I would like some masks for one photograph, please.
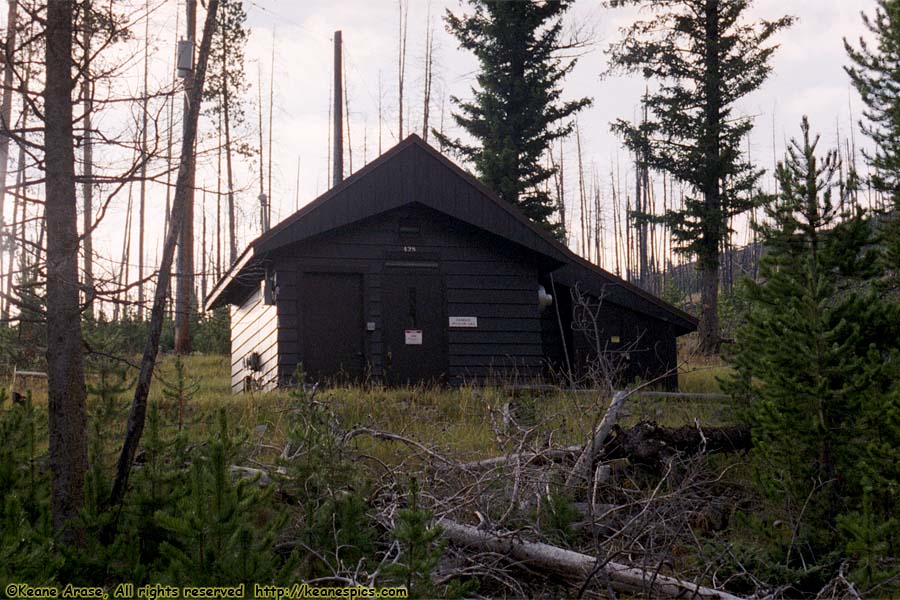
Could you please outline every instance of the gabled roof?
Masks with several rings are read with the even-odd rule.
[[[421,204],[514,242],[544,257],[547,271],[559,271],[561,283],[588,278],[615,292],[607,293],[609,300],[673,323],[681,329],[692,330],[696,327],[696,319],[577,256],[542,228],[534,224],[516,208],[503,200],[416,135],[412,134],[388,151],[250,243],[236,262],[211,291],[205,302],[207,310],[235,300],[242,289],[247,290],[245,280],[258,281],[262,272],[258,265],[271,251],[412,203]]]

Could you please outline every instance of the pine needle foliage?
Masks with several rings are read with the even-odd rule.
[[[422,506],[418,482],[414,477],[410,482],[407,506],[398,511],[393,532],[393,536],[400,548],[398,559],[383,568],[386,575],[407,588],[410,598],[423,597],[435,597],[435,590],[430,578],[432,570],[437,566],[446,546],[446,542],[441,540],[442,528],[438,525],[433,524],[433,513]]]
[[[641,219],[668,223],[679,251],[696,257],[703,279],[700,322],[700,349],[708,354],[718,348],[718,283],[719,253],[730,239],[732,218],[758,206],[763,199],[756,188],[763,171],[752,165],[742,149],[753,126],[752,119],[734,113],[738,102],[761,86],[771,72],[771,59],[777,47],[772,38],[793,23],[792,17],[750,22],[746,19],[753,5],[752,0],[609,0],[610,7],[637,7],[651,15],[623,29],[621,39],[609,48],[610,73],[636,73],[652,82],[644,98],[648,116],[639,123],[618,119],[611,127],[645,167],[668,174],[691,189],[682,206],[660,215],[636,215]]]
[[[210,57],[210,67],[204,86],[204,100],[211,103],[208,112],[213,115],[219,115],[227,111],[232,122],[239,125],[245,121],[244,100],[248,87],[245,69],[245,51],[249,36],[249,30],[246,26],[247,15],[242,2],[238,0],[221,0],[216,16],[217,24],[212,43]]]
[[[442,145],[455,151],[473,165],[480,180],[505,200],[517,206],[532,220],[562,238],[561,224],[552,219],[557,205],[542,185],[556,173],[556,167],[547,167],[545,158],[554,141],[569,135],[574,129],[573,117],[592,102],[586,98],[562,102],[562,82],[575,66],[577,60],[562,56],[573,44],[563,39],[563,15],[574,3],[570,0],[547,2],[510,2],[499,0],[469,0],[473,13],[458,16],[447,10],[445,21],[448,31],[457,38],[461,47],[472,52],[478,60],[479,69],[470,101],[450,96],[457,109],[452,114],[455,123],[474,139],[474,143],[447,136],[436,130],[431,131]]]
[[[25,395],[24,402],[7,405],[7,391],[0,387],[0,588],[5,590],[7,584],[28,581],[37,584],[53,582],[52,573],[60,564],[60,559],[52,551],[53,531],[49,517],[49,488],[46,477],[39,476],[37,445],[46,433],[46,414],[34,408],[30,392]]]
[[[289,476],[283,483],[286,493],[299,499],[301,523],[296,536],[305,548],[315,550],[306,553],[302,562],[302,573],[310,579],[362,565],[364,560],[373,556],[378,535],[366,499],[367,486],[352,456],[341,441],[343,434],[335,417],[326,405],[315,400],[315,386],[306,385],[302,365],[298,365],[293,378],[297,385],[291,391],[291,423],[283,467]]]
[[[270,519],[264,513],[270,502],[271,493],[260,489],[255,481],[246,479],[234,480],[229,468],[238,453],[240,441],[232,438],[224,409],[219,411],[218,430],[193,457],[189,475],[189,493],[175,505],[155,513],[156,522],[170,533],[170,539],[161,543],[159,552],[168,562],[167,577],[172,583],[206,585],[284,581],[293,564],[290,560],[285,565],[274,551],[275,536],[285,523],[286,514]]]
[[[896,206],[900,206],[900,0],[878,0],[873,16],[861,12],[864,26],[874,39],[869,43],[861,36],[856,48],[844,38],[844,45],[852,64],[844,68],[865,105],[864,118],[859,124],[864,134],[871,138],[875,145],[873,150],[862,149],[863,155],[873,171],[871,179],[874,188],[887,194]]]
[[[880,293],[885,264],[872,224],[862,210],[842,211],[833,197],[839,170],[837,152],[827,152],[822,160],[816,156],[818,137],[811,137],[808,121],[803,120],[801,140],[792,142],[786,160],[777,167],[781,197],[766,209],[770,223],[759,227],[767,251],[761,261],[759,282],[746,281],[746,294],[750,308],[744,325],[739,329],[732,359],[735,374],[725,387],[748,405],[746,415],[754,435],[753,457],[759,490],[774,504],[776,514],[768,532],[773,557],[786,568],[809,572],[839,557],[842,551],[856,556],[862,545],[898,547],[898,529],[882,527],[900,508],[898,447],[900,443],[900,399],[896,374],[900,368],[900,304],[891,296]]]
[[[200,388],[199,383],[188,376],[184,363],[180,355],[176,355],[174,363],[175,374],[173,380],[162,380],[163,386],[162,394],[171,408],[173,408],[177,416],[178,430],[183,429],[185,413],[188,405],[194,396]]]

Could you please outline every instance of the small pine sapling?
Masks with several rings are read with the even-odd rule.
[[[770,224],[759,228],[767,250],[760,264],[760,281],[745,284],[749,307],[745,323],[739,328],[733,355],[734,374],[724,388],[746,403],[746,418],[753,430],[755,471],[759,490],[773,503],[782,527],[769,533],[780,533],[781,562],[787,567],[810,573],[822,568],[844,548],[855,553],[861,535],[875,552],[877,535],[895,547],[899,541],[896,528],[877,528],[900,510],[897,479],[900,438],[900,410],[896,374],[900,368],[900,305],[892,295],[882,293],[885,265],[871,222],[860,209],[845,212],[832,197],[833,189],[847,189],[834,180],[840,169],[836,152],[829,152],[822,161],[816,155],[817,138],[811,137],[807,120],[803,119],[802,140],[793,142],[787,160],[777,168],[781,198],[767,209]]]
[[[446,542],[441,540],[443,528],[432,523],[434,514],[422,506],[419,486],[417,479],[413,478],[410,483],[408,498],[408,506],[399,510],[396,517],[393,536],[400,548],[400,554],[396,561],[384,567],[384,573],[398,583],[406,587],[410,598],[421,597],[435,597],[435,587],[431,579],[431,573],[437,565],[444,552]]]
[[[53,546],[53,530],[50,522],[48,478],[38,471],[37,441],[47,433],[40,425],[46,423],[46,414],[40,414],[33,404],[31,391],[26,392],[23,403],[4,407],[5,390],[0,389],[0,589],[6,589],[7,584],[24,581],[34,584],[50,584],[60,565],[60,556],[49,551]]]
[[[263,519],[263,512],[269,509],[272,488],[261,490],[256,481],[245,479],[234,480],[229,468],[240,450],[228,427],[225,409],[219,411],[219,429],[193,459],[190,471],[190,492],[170,510],[157,510],[155,517],[158,524],[169,532],[169,539],[160,545],[160,552],[168,563],[168,576],[174,583],[191,582],[197,584],[220,585],[261,581],[285,581],[297,562],[294,556],[284,564],[274,550],[275,537],[285,524],[287,514],[283,513],[274,518]]]
[[[165,380],[160,377],[163,382],[163,388],[162,393],[168,404],[176,409],[177,415],[178,430],[181,431],[183,427],[185,412],[188,404],[200,388],[199,383],[190,378],[187,373],[184,363],[180,355],[176,355],[174,365],[175,373],[174,380]]]

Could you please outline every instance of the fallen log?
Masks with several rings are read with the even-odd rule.
[[[561,448],[551,448],[538,452],[531,451],[511,454],[484,459],[459,465],[460,468],[466,470],[485,470],[502,466],[510,462],[518,460],[524,463],[532,463],[555,462],[562,461],[570,458],[583,450],[583,445]]]
[[[644,421],[628,429],[614,428],[614,436],[609,440],[604,448],[604,459],[627,458],[633,463],[656,468],[660,468],[677,454],[687,455],[742,451],[752,449],[752,438],[750,428],[745,426],[703,428],[698,425],[675,428],[660,427],[657,423]]]
[[[585,447],[566,481],[566,486],[571,488],[588,479],[591,467],[611,430],[616,423],[620,409],[632,392],[619,391],[614,394],[609,407],[599,425],[595,430],[591,439]]]
[[[447,539],[453,544],[478,550],[505,555],[532,568],[544,569],[581,581],[595,573],[596,567],[601,566],[613,589],[624,593],[641,594],[650,590],[652,597],[681,598],[694,598],[704,600],[742,600],[729,593],[675,578],[653,573],[611,561],[603,562],[591,556],[542,543],[526,541],[509,536],[505,537],[444,518],[439,522]]]
[[[608,429],[606,433],[599,429],[595,441],[602,436],[605,441],[593,454],[594,458],[615,459],[627,458],[639,463],[662,464],[676,452],[691,454],[706,453],[733,452],[750,449],[752,445],[749,427],[723,427],[701,428],[686,426],[679,428],[665,428],[649,422],[642,422],[629,429],[624,429],[617,425],[611,425],[609,429],[614,435],[610,438]],[[575,445],[561,448],[551,448],[538,452],[531,451],[493,457],[452,466],[466,470],[485,470],[501,467],[512,461],[518,460],[524,463],[538,464],[565,461],[577,456],[584,457],[585,446]],[[591,467],[589,462],[575,468],[583,473]],[[648,461],[658,453],[661,460]],[[704,436],[707,442],[704,448],[703,442]]]

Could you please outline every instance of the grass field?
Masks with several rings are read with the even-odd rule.
[[[363,387],[340,387],[320,390],[315,398],[331,410],[342,429],[348,430],[358,426],[388,431],[423,442],[461,460],[475,460],[508,452],[511,440],[504,440],[503,414],[505,405],[512,401],[533,444],[559,446],[582,444],[605,411],[609,398],[593,393],[557,391],[519,393],[514,397],[510,392],[490,387],[464,387],[453,389],[426,387],[390,389],[377,386]],[[205,439],[214,423],[219,407],[224,407],[233,426],[244,431],[253,431],[259,443],[274,450],[284,445],[289,425],[287,416],[292,404],[302,401],[287,391],[232,395],[230,389],[229,357],[220,355],[193,355],[184,360],[186,373],[195,390],[186,407],[184,429],[190,438]],[[671,426],[693,424],[695,418],[705,425],[716,425],[729,421],[728,402],[641,397],[629,399],[623,425],[647,419]],[[708,360],[690,365],[678,377],[683,392],[708,393],[719,392],[718,378],[728,372],[721,362]],[[159,403],[166,423],[177,424],[177,407],[163,395],[163,381],[173,382],[175,378],[174,356],[163,356],[151,389],[150,402]],[[405,450],[402,444],[374,442],[364,436],[355,443],[373,446],[367,449],[380,459],[392,462],[402,460]],[[121,418],[112,421],[123,428],[131,396],[126,391],[115,404]],[[46,404],[46,389],[43,380],[30,381],[36,405]],[[89,400],[89,410],[96,410],[96,399]],[[119,432],[110,432],[115,439]]]

